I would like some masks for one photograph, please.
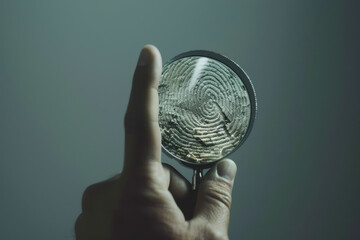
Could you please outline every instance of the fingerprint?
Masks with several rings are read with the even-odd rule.
[[[244,137],[249,126],[251,109],[249,97],[247,90],[240,78],[228,67],[224,64],[212,58],[192,56],[179,59],[164,66],[159,88],[159,121],[162,137],[162,145],[170,154],[179,159],[186,162],[199,163],[209,163],[220,159],[227,155],[235,149]]]

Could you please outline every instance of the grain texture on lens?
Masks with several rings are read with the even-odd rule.
[[[221,159],[235,149],[245,135],[249,126],[251,109],[249,97],[246,88],[240,78],[228,67],[222,63],[210,58],[193,56],[179,59],[164,66],[159,88],[159,121],[162,137],[162,145],[170,154],[183,161],[197,163],[206,163]]]

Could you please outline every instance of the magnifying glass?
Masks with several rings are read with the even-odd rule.
[[[202,170],[210,167],[233,152],[241,146],[249,135],[254,123],[257,107],[256,97],[253,85],[247,75],[235,62],[224,56],[210,51],[197,50],[183,53],[175,57],[164,65],[158,89],[159,95],[159,124],[162,137],[162,149],[170,157],[179,161],[184,165],[194,170],[192,185],[193,190],[197,189],[202,177]]]

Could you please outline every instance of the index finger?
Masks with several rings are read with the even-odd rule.
[[[158,49],[151,45],[146,45],[141,51],[137,66],[134,74],[131,94],[125,118],[125,158],[124,169],[130,168],[133,166],[143,166],[153,162],[160,162],[161,156],[161,136],[158,121],[158,111],[159,107],[158,92],[157,90],[162,69],[162,62],[160,53]]]

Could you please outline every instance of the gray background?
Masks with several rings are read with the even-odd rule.
[[[8,1],[0,0],[0,239],[74,239],[74,221],[79,213],[82,191],[90,184],[107,178],[121,171],[124,151],[123,118],[128,100],[134,66],[142,46],[148,43],[155,44],[162,53],[164,62],[184,51],[199,49],[211,50],[226,55],[240,64],[250,76],[257,92],[259,108],[257,120],[252,133],[245,144],[231,156],[238,164],[238,172],[234,188],[231,222],[229,232],[231,239],[360,239],[359,121],[358,78],[359,29],[356,2],[332,1],[247,0],[243,1],[88,1]],[[165,158],[189,178],[191,171]]]

